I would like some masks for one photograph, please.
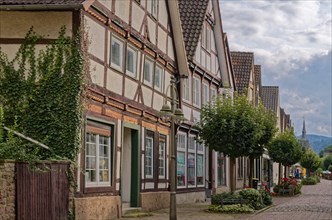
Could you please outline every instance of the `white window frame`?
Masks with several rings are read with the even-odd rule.
[[[95,166],[96,174],[96,180],[95,182],[91,182],[87,181],[86,175],[85,180],[85,186],[88,187],[98,187],[111,186],[111,144],[111,140],[110,136],[101,135],[93,133],[87,132],[86,135],[95,135],[96,141],[95,143],[89,142],[87,141],[89,140],[85,140],[86,145],[85,146],[85,151],[88,144],[95,144],[96,152],[95,158],[96,160],[96,168]],[[100,167],[99,169],[100,157],[99,151],[100,145],[99,140],[100,136],[105,137],[107,138],[108,142],[108,167],[108,172],[109,180],[106,182],[100,182],[99,179],[99,175]],[[86,165],[87,165],[86,161],[87,157],[91,157],[86,154],[86,151],[85,154],[85,173],[87,169]]]
[[[208,52],[210,52],[211,48],[211,34],[212,30],[209,26],[208,24],[204,27],[206,27],[205,32],[206,30],[206,39],[205,37],[206,42],[205,47]]]
[[[208,84],[203,82],[202,87],[202,106],[208,104],[209,102],[209,86]]]
[[[201,83],[199,78],[197,77],[193,77],[193,105],[197,107],[202,107],[200,106],[201,102]]]
[[[183,85],[182,88],[183,89],[182,94],[183,100],[190,102],[190,97],[191,99],[190,92],[190,77],[183,79],[182,84]]]
[[[210,96],[211,94],[210,98],[211,102],[215,102],[217,97],[217,90],[215,88],[211,88]]]
[[[137,63],[138,51],[134,49],[132,48],[134,47],[128,46],[127,45],[126,58],[126,74],[136,79],[137,77]],[[129,61],[128,56],[129,52],[133,54],[133,72],[129,70],[128,69],[128,59]]]
[[[167,139],[166,135],[159,135],[159,147],[158,152],[159,150],[158,165],[158,174],[160,179],[165,179],[166,173],[166,161]],[[163,175],[160,175],[160,169],[163,169]],[[162,161],[163,167],[160,167],[161,159]],[[162,144],[161,146],[162,142],[163,143],[163,147],[162,148]]]
[[[143,80],[145,84],[151,86],[152,88],[153,84],[153,80],[154,66],[154,62],[150,59],[146,57],[144,61],[143,79]],[[147,75],[146,69],[146,65],[147,63],[150,67],[148,74],[149,74],[150,81],[146,80],[146,73]]]
[[[186,188],[188,179],[187,178],[187,154],[186,150],[187,142],[187,137],[186,133],[180,132],[178,132],[177,143],[177,155],[180,151],[180,153],[184,153],[184,169],[185,167],[184,172],[185,182],[183,186],[181,186],[177,185],[177,188]],[[184,142],[183,147],[180,146],[179,139],[180,141],[179,136],[185,137],[184,138]]]
[[[204,157],[205,151],[205,147],[203,143],[196,143],[197,148],[196,161],[196,183],[198,187],[203,186],[204,186],[205,182],[204,183],[205,179],[205,155]],[[203,168],[202,166],[202,171],[203,173],[202,172],[203,177],[202,175],[203,182],[202,184],[198,184],[197,181],[197,161],[198,161],[197,159],[198,155],[201,155],[203,159],[202,164]]]
[[[110,61],[111,67],[112,67],[122,72],[123,72],[123,59],[124,45],[123,41],[122,41],[113,35],[111,37],[110,55]],[[115,42],[119,44],[120,45],[120,49],[119,60],[120,64],[119,65],[115,63],[112,62],[113,53],[112,46],[113,42]]]
[[[197,169],[197,165],[196,148],[196,144],[195,135],[193,135],[189,134],[188,140],[187,151],[188,149],[187,157],[187,161],[189,161],[189,155],[192,154],[194,155],[195,162],[194,163],[194,183],[193,185],[189,185],[188,183],[188,188],[192,188],[196,187]],[[187,173],[189,173],[188,168],[189,170],[188,164],[187,166]],[[193,148],[190,148],[189,145],[192,144],[193,146]],[[188,174],[187,174],[187,182],[189,182]]]
[[[148,133],[147,131],[145,139],[145,166],[144,164],[145,176],[147,178],[153,178],[154,176],[154,139],[153,134],[151,138]],[[146,140],[151,140],[151,157],[150,155],[151,159],[151,174],[146,174],[147,168],[146,160],[147,156],[147,145],[148,141]]]
[[[161,91],[163,90],[163,83],[164,69],[159,65],[157,63],[155,69],[154,74],[155,72],[154,77],[154,85],[156,90]],[[157,85],[157,79],[156,81],[157,70],[160,70],[159,83],[158,81],[159,85],[158,87]]]
[[[154,18],[157,18],[158,4],[158,0],[150,0],[151,2],[151,13]]]

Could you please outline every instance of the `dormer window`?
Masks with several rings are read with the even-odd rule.
[[[157,18],[157,12],[158,4],[158,0],[151,0],[151,13],[153,17]]]

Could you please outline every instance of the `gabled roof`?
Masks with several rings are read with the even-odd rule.
[[[261,74],[261,65],[254,65],[255,81],[256,86],[259,87],[259,95],[261,98],[261,89],[262,85]]]
[[[263,105],[264,105],[266,109],[271,110],[277,114],[279,106],[279,87],[277,86],[262,86],[262,97]]]
[[[197,45],[199,41],[200,36],[205,18],[206,12],[208,5],[209,0],[178,0],[182,28],[186,51],[187,57],[188,60],[192,60],[195,54]]]
[[[232,50],[231,55],[231,60],[235,77],[236,84],[239,94],[246,93],[249,86],[250,76],[250,74],[254,60],[254,54],[251,52],[233,52]]]

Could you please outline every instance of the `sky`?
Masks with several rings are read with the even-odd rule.
[[[261,65],[263,86],[279,86],[280,100],[280,106],[285,109],[286,114],[290,114],[296,135],[301,135],[302,131],[303,117],[305,121],[307,134],[314,134],[326,136],[332,136],[332,68],[331,64],[332,56],[332,1],[326,0],[314,1],[310,0],[219,0],[223,27],[223,31],[227,33],[228,41],[231,51],[243,51],[254,52],[254,64]]]

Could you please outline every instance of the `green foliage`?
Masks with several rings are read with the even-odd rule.
[[[332,163],[331,165],[329,165],[328,169],[331,173],[332,171]]]
[[[295,136],[293,131],[291,129],[290,131],[286,130],[285,132],[281,133],[276,137],[275,137],[269,145],[268,149],[269,155],[275,162],[281,163],[285,166],[289,166],[296,163],[297,162],[301,159],[302,153],[301,145],[300,145]]]
[[[260,195],[261,193],[262,200],[264,205],[268,205],[267,206],[272,204],[272,197],[271,193],[261,189],[262,190],[259,190]]]
[[[323,158],[323,164],[322,162],[324,170],[328,170],[328,168],[331,164],[332,166],[332,155],[327,155],[327,156]]]
[[[301,193],[301,191],[303,184],[301,183],[297,183],[299,184],[295,187],[294,194],[296,195],[300,193]]]
[[[79,131],[81,123],[82,107],[83,82],[84,78],[83,69],[84,58],[80,49],[78,40],[73,40],[65,36],[65,28],[62,28],[57,39],[54,44],[50,45],[44,50],[37,53],[35,43],[38,38],[37,34],[31,29],[26,35],[25,42],[20,48],[13,60],[9,61],[6,55],[0,50],[0,102],[3,107],[4,117],[4,126],[11,127],[17,122],[16,130],[50,147],[52,150],[38,150],[35,154],[39,159],[62,158],[66,158],[72,160],[76,157],[79,147]],[[20,150],[27,146],[21,153],[29,153],[29,143],[23,141],[20,145]],[[0,155],[1,158],[6,157],[10,157],[6,149],[6,154]],[[11,155],[15,156],[14,149]]]
[[[301,166],[305,168],[309,171],[308,173],[310,177],[310,172],[314,172],[315,171],[319,168],[321,164],[321,160],[317,154],[310,149],[306,150],[302,157],[300,161]]]
[[[253,209],[248,205],[243,205],[242,208],[240,204],[234,204],[232,205],[226,205],[222,206],[218,205],[211,205],[208,207],[208,211],[212,212],[221,213],[254,213],[255,210]]]
[[[322,157],[323,157],[324,153],[327,152],[331,152],[332,154],[332,144],[325,147],[325,148],[320,151],[319,156]]]
[[[320,175],[322,172],[324,170],[320,167],[319,167],[316,172],[317,172],[317,175]]]
[[[205,142],[206,146],[217,151],[222,152],[226,155],[234,158],[244,156],[250,156],[254,158],[261,156],[264,152],[264,148],[263,144],[269,139],[270,134],[268,134],[267,129],[271,134],[275,131],[270,129],[271,125],[267,122],[274,122],[274,115],[263,110],[263,107],[256,108],[248,101],[246,96],[235,94],[234,99],[222,99],[218,97],[215,104],[207,105],[202,109],[201,120],[199,126],[200,136]]]
[[[220,193],[218,194],[212,195],[211,200],[211,204],[216,205],[221,204],[221,198],[226,199],[239,199],[241,197],[238,193],[226,192],[222,192],[224,193]]]
[[[257,210],[258,210],[264,207],[263,201],[261,193],[257,190],[252,188],[248,188],[240,191],[239,194],[244,198],[242,199],[246,199],[251,207]]]
[[[317,180],[316,177],[308,177],[306,178],[305,178],[300,182],[304,185],[316,185],[317,184]]]

